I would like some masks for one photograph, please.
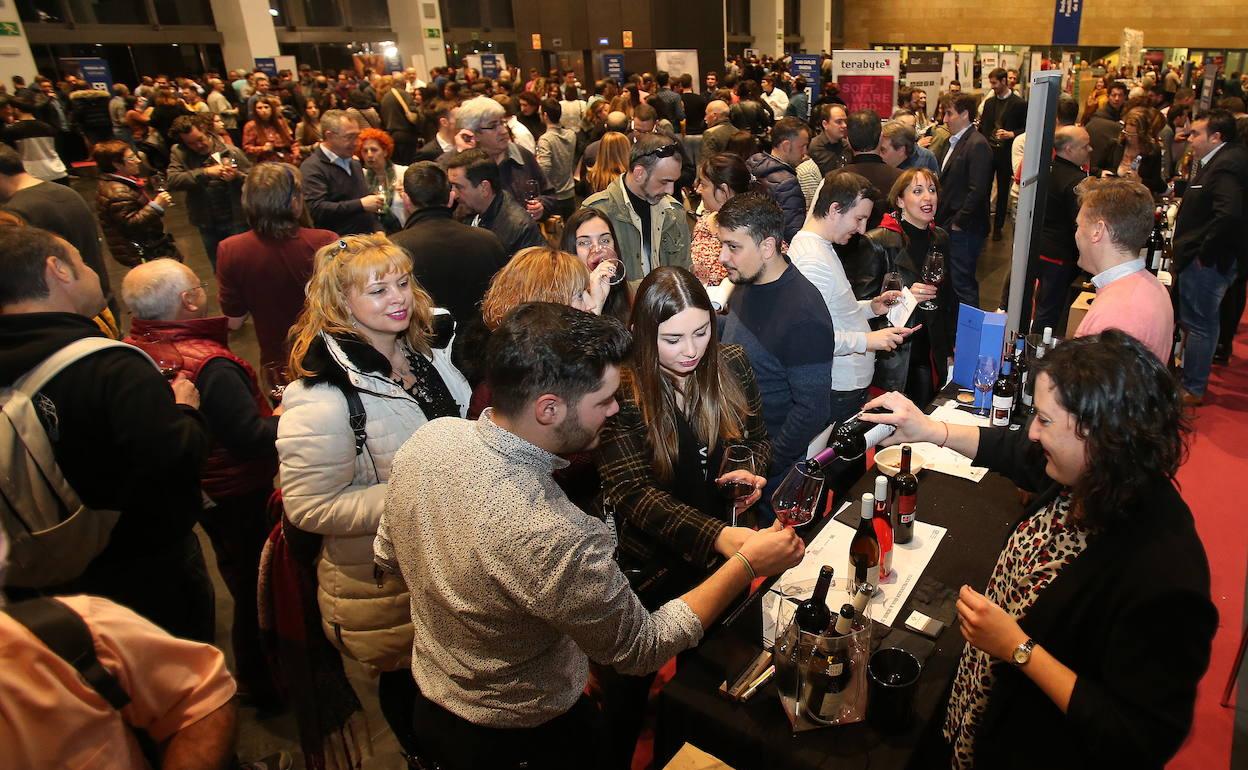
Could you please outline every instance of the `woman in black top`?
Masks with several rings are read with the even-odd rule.
[[[1159,138],[1154,126],[1153,116],[1157,113],[1149,108],[1137,107],[1127,111],[1123,118],[1123,128],[1119,141],[1106,147],[1099,157],[1093,160],[1093,171],[1096,176],[1127,178],[1135,179],[1146,185],[1155,196],[1167,189],[1162,170],[1163,155]]]
[[[933,223],[939,195],[939,179],[926,168],[907,169],[893,185],[888,197],[898,210],[884,216],[879,227],[869,231],[847,255],[843,267],[858,299],[872,299],[881,295],[885,275],[893,271],[899,272],[902,286],[908,286],[920,301],[935,293],[936,310],[915,309],[905,326],[921,326],[891,356],[877,357],[874,385],[886,390],[903,390],[915,403],[928,404],[943,383],[953,353],[957,327],[958,301],[949,280],[936,287],[922,282],[922,269],[933,250],[949,257],[949,235]]]
[[[1208,561],[1190,511],[1174,485],[1190,430],[1173,376],[1144,345],[1123,332],[1111,329],[1098,335],[1068,340],[1034,365],[1036,414],[1026,431],[936,423],[898,393],[885,394],[865,406],[888,408],[893,414],[864,415],[867,421],[897,424],[897,431],[884,444],[930,441],[944,445],[1007,477],[1034,496],[1001,554],[984,593],[963,585],[956,607],[966,645],[952,689],[945,727],[955,767],[1024,768],[1161,768],[1176,753],[1190,729],[1197,686],[1207,667],[1218,614],[1211,601]]]
[[[576,255],[591,273],[604,261],[619,258],[616,250],[618,242],[611,219],[597,209],[580,208],[569,217],[562,231],[560,250]],[[627,280],[610,286],[601,313],[616,318],[627,325],[631,312],[631,299]],[[623,265],[616,265],[619,270]]]
[[[615,515],[619,532],[619,560],[644,605],[653,610],[696,585],[724,559],[731,558],[753,529],[728,525],[726,499],[719,495],[719,485],[729,480],[753,486],[752,493],[737,504],[743,511],[760,498],[771,456],[760,395],[749,360],[741,346],[719,344],[715,312],[703,286],[691,272],[678,267],[658,267],[639,285],[631,319],[634,344],[629,363],[622,369],[618,413],[605,423],[597,456],[605,510]],[[601,685],[606,723],[610,725],[612,768],[629,768],[653,676],[622,676],[606,667],[594,667],[594,679]],[[725,446],[743,444],[751,452],[758,474],[738,470],[721,477],[719,470]]]

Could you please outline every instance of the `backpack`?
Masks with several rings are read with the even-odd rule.
[[[59,435],[54,414],[46,431],[38,416],[44,397],[40,392],[61,370],[94,353],[111,348],[124,348],[152,361],[146,353],[128,344],[101,337],[87,337],[66,345],[8,387],[0,387],[0,523],[8,534],[11,546],[7,585],[28,588],[41,588],[63,584],[81,575],[92,560],[104,550],[120,512],[94,509],[84,504],[66,480],[54,457],[53,446]]]

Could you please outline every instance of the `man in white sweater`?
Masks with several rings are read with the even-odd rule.
[[[883,314],[900,295],[897,291],[885,292],[873,300],[857,300],[834,246],[846,244],[854,234],[862,234],[872,210],[873,187],[866,178],[848,171],[833,171],[824,178],[803,227],[790,243],[788,255],[792,263],[820,292],[832,317],[835,329],[835,355],[832,371],[832,420],[837,423],[855,414],[867,400],[869,387],[873,377],[876,351],[891,351],[901,344],[912,330],[892,326],[872,331],[868,321]]]

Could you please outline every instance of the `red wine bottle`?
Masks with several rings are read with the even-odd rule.
[[[896,428],[892,425],[871,423],[860,419],[861,412],[836,426],[829,437],[829,442],[827,448],[802,462],[803,469],[809,473],[823,472],[837,460],[852,460],[862,456],[868,447],[874,447],[894,432]],[[889,414],[890,410],[880,407],[867,411],[874,414]]]
[[[831,613],[827,605],[827,597],[832,580],[834,570],[829,564],[821,567],[813,595],[808,599],[799,604],[795,612],[795,620],[800,630],[807,633],[816,634],[822,634],[826,632],[832,621]]]
[[[849,553],[849,575],[850,587],[855,591],[862,585],[878,586],[879,582],[881,555],[880,544],[875,531],[873,522],[874,502],[874,494],[864,493],[862,497],[862,506],[860,523],[850,544]]]
[[[1009,427],[1014,401],[1015,385],[1011,376],[1012,361],[1007,358],[1003,361],[1001,371],[993,387],[992,396],[991,425],[995,427]]]
[[[837,644],[822,647],[817,644],[812,652],[806,671],[806,682],[801,694],[801,699],[806,714],[816,721],[822,723],[832,722],[839,716],[844,704],[846,691],[852,675],[852,659],[847,645]],[[837,637],[848,635],[852,630],[855,615],[853,606],[845,604],[838,615],[835,626],[828,631],[828,636]]]
[[[892,512],[894,528],[894,543],[899,544],[906,544],[912,541],[916,518],[918,491],[919,484],[917,478],[911,471],[912,461],[912,451],[909,445],[903,446],[899,472],[892,478]]]
[[[878,475],[875,482],[875,500],[872,520],[877,538],[880,544],[881,556],[880,576],[883,580],[891,574],[894,536],[893,527],[889,513],[888,490],[888,478],[882,475]]]

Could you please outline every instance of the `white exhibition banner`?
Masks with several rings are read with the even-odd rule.
[[[656,68],[668,72],[672,82],[682,75],[689,74],[697,92],[701,90],[697,85],[700,84],[698,55],[696,50],[690,49],[682,49],[678,50],[655,50]]]

